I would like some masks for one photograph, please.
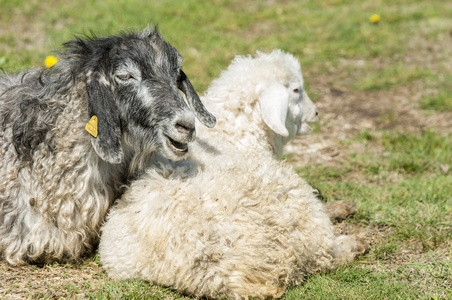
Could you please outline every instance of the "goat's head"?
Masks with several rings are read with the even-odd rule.
[[[111,163],[119,163],[123,161],[122,142],[127,143],[134,148],[141,151],[159,151],[168,158],[178,160],[186,155],[189,143],[195,139],[195,116],[208,127],[213,127],[216,121],[214,116],[205,109],[189,80],[181,68],[183,59],[176,49],[163,40],[157,29],[148,28],[139,33],[127,32],[120,35],[104,38],[78,38],[65,44],[67,50],[65,54],[73,63],[79,65],[79,71],[86,74],[86,86],[88,97],[88,119],[95,115],[98,119],[98,136],[91,139],[94,149],[101,158]],[[179,91],[185,92],[189,107]]]
[[[267,54],[259,52],[257,58],[265,62],[265,66],[269,69],[267,74],[271,74],[270,78],[257,84],[257,90],[259,97],[259,102],[263,120],[271,130],[286,139],[286,142],[297,135],[305,135],[311,133],[312,129],[307,123],[318,123],[318,110],[307,94],[303,87],[303,78],[298,60],[290,54],[284,53],[279,50],[275,50],[271,53]]]

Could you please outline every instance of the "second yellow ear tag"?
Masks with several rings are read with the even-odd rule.
[[[86,123],[85,130],[89,133],[94,137],[96,138],[98,134],[98,129],[97,131],[98,124],[98,120],[97,116],[93,115],[92,117],[87,124]]]

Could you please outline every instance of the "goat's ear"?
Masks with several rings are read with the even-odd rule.
[[[214,127],[216,123],[216,119],[205,107],[201,101],[194,88],[185,73],[181,69],[180,71],[179,77],[177,81],[179,89],[185,94],[189,104],[194,114],[199,121],[205,125],[210,128]]]
[[[90,131],[92,144],[97,154],[104,160],[113,164],[120,164],[123,160],[123,152],[121,144],[119,114],[118,109],[114,102],[114,97],[112,93],[110,84],[102,73],[98,72],[91,72],[87,74],[86,85],[88,100],[88,107],[89,119],[96,115],[97,119],[97,124],[89,124],[97,127],[97,136]]]
[[[262,117],[264,121],[269,127],[273,131],[282,136],[287,137],[289,133],[285,125],[286,118],[288,109],[288,103],[289,95],[287,89],[281,84],[273,82],[267,82],[261,83],[257,86],[258,97],[261,109]]]

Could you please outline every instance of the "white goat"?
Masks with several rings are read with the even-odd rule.
[[[207,107],[217,115],[218,124],[214,129],[201,132],[193,145],[189,161],[174,162],[154,157],[153,165],[142,178],[135,181],[111,210],[102,229],[99,249],[100,259],[109,276],[119,279],[138,278],[169,286],[189,294],[202,297],[238,299],[280,297],[288,285],[300,283],[307,275],[327,270],[351,260],[357,255],[367,250],[364,242],[348,236],[335,236],[332,224],[317,196],[317,192],[286,163],[278,161],[274,156],[282,151],[282,146],[298,132],[304,133],[309,131],[306,120],[316,121],[317,110],[304,91],[299,63],[292,55],[276,50],[269,54],[258,53],[256,58],[238,56],[220,77],[212,83],[203,99]]]
[[[181,69],[182,58],[175,48],[165,42],[156,29],[149,27],[141,32],[125,32],[120,35],[103,38],[89,37],[76,39],[64,44],[63,59],[49,69],[28,69],[17,74],[0,76],[0,155],[2,159],[0,166],[0,254],[11,264],[21,264],[26,262],[45,263],[57,260],[75,260],[93,248],[98,240],[99,229],[109,207],[131,175],[146,161],[151,152],[158,151],[169,159],[178,160],[184,158],[188,151],[187,143],[194,139],[195,118],[193,113],[207,126],[215,125],[215,118],[206,111],[188,79]],[[186,104],[178,88],[185,93],[193,111]]]

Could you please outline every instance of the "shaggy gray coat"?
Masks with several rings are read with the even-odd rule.
[[[64,44],[61,61],[49,69],[29,69],[12,75],[4,74],[0,79],[0,208],[0,254],[11,264],[30,262],[44,263],[54,261],[74,260],[92,250],[98,239],[99,228],[109,207],[121,191],[121,187],[144,164],[151,153],[158,151],[165,157],[175,160],[184,159],[188,150],[187,143],[195,138],[195,116],[208,127],[215,125],[215,118],[204,108],[189,80],[181,69],[183,59],[174,47],[163,40],[157,30],[149,27],[141,32],[125,32],[119,35],[105,38],[89,37],[77,38]],[[85,130],[85,125],[93,116],[97,117],[97,134],[92,135]],[[185,93],[192,110],[188,106],[180,93],[179,89]]]

